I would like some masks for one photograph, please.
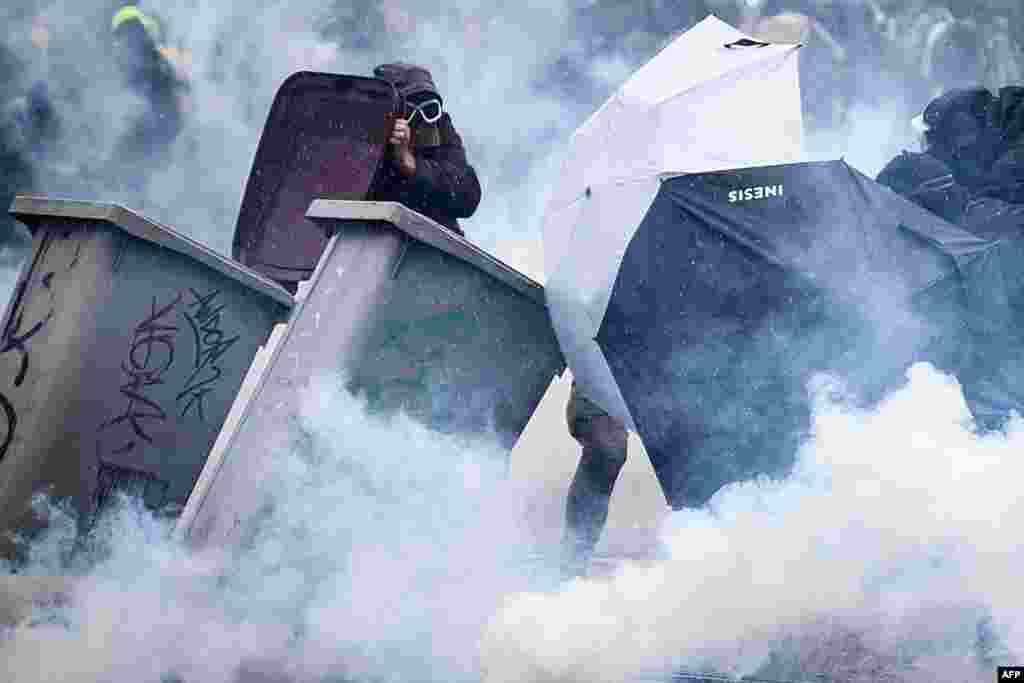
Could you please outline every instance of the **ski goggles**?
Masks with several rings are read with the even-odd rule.
[[[438,121],[443,115],[443,109],[441,100],[435,98],[419,103],[406,102],[406,117],[410,124],[412,123],[418,113],[423,121],[428,124],[432,124]]]

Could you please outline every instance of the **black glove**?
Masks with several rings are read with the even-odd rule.
[[[928,210],[955,224],[960,220],[969,197],[969,192],[958,184],[948,166],[938,159],[926,153],[916,153],[904,151],[887,164],[875,180],[881,184]]]
[[[904,151],[889,162],[876,178],[877,182],[886,186],[901,195],[908,196],[925,183],[943,178],[947,176],[952,180],[952,173],[948,166],[938,159],[926,153],[917,153]]]

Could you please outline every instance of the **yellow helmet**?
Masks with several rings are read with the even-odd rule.
[[[161,31],[161,27],[157,19],[143,12],[135,5],[125,5],[114,14],[111,21],[111,30],[115,31],[124,24],[134,20],[140,22],[147,35],[155,44],[160,45],[162,41]]]

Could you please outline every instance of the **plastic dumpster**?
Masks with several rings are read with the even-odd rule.
[[[271,466],[276,450],[288,446],[288,424],[306,386],[319,374],[341,372],[351,391],[367,398],[370,411],[387,415],[401,410],[438,431],[494,437],[510,452],[554,377],[565,367],[547,312],[542,287],[431,220],[396,203],[317,200],[306,215],[334,233],[239,422],[223,459],[205,468],[177,530],[197,545],[232,543],[244,535],[245,521],[263,507],[259,484]]]
[[[34,245],[3,318],[0,348],[0,528],[30,530],[39,524],[26,509],[32,493],[50,486],[54,497],[69,498],[85,521],[119,488],[141,495],[153,509],[184,505],[259,346],[265,342],[274,324],[287,317],[294,300],[283,288],[169,229],[118,205],[18,196],[10,212],[33,230]],[[0,554],[12,557],[15,549],[8,538],[0,538]]]
[[[318,197],[349,200],[366,200],[384,154],[395,115],[402,112],[398,94],[392,85],[376,78],[300,71],[287,78],[277,92],[262,133],[240,207],[232,251],[236,260],[275,280],[294,283],[311,277],[328,237],[304,216],[311,201]]]

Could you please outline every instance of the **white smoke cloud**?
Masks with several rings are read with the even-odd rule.
[[[232,681],[242,667],[304,681],[343,676],[361,680],[475,681],[475,641],[503,594],[528,588],[521,569],[522,534],[514,514],[516,491],[503,480],[504,458],[496,446],[440,436],[403,417],[383,422],[368,419],[361,404],[327,380],[309,392],[298,425],[308,448],[277,454],[270,480],[256,483],[273,496],[266,510],[246,528],[242,546],[191,553],[168,539],[170,529],[129,499],[98,527],[93,539],[68,566],[66,548],[75,531],[66,517],[36,544],[28,574],[76,573],[69,605],[46,609],[0,638],[0,652],[14,681],[159,681],[172,674],[185,681]]]
[[[893,98],[880,105],[870,107],[854,102],[851,107],[848,124],[842,130],[817,131],[809,135],[805,143],[807,157],[812,160],[827,160],[843,158],[850,165],[870,177],[875,178],[888,162],[903,150],[922,152],[910,126],[912,114],[904,102],[897,98]]]
[[[653,565],[627,564],[609,578],[577,580],[553,589],[524,569],[525,537],[516,514],[519,492],[502,478],[500,460],[488,445],[439,436],[404,418],[375,423],[339,386],[324,383],[310,392],[301,412],[307,449],[279,454],[265,489],[273,492],[273,504],[247,531],[242,547],[193,554],[166,540],[168,529],[131,502],[100,527],[98,565],[78,574],[68,605],[44,608],[0,639],[0,650],[15,681],[123,680],[235,681],[243,670],[290,681],[381,680],[489,681],[622,681],[679,668],[800,681],[824,672],[834,680],[941,681],[986,680],[995,665],[1019,661],[1024,645],[1014,560],[1022,550],[1013,535],[1024,509],[1016,490],[1022,467],[1014,455],[1024,442],[1024,422],[1016,417],[1006,433],[975,436],[957,381],[921,364],[908,372],[909,382],[871,411],[851,409],[834,398],[843,392],[823,381],[817,391],[813,439],[805,445],[792,478],[734,485],[718,493],[708,510],[675,512],[663,528],[670,559]],[[71,530],[64,520],[34,552],[35,572],[58,574]]]
[[[794,475],[784,481],[738,483],[718,492],[707,510],[680,511],[669,518],[664,533],[673,558],[652,568],[628,567],[608,581],[580,581],[555,594],[510,597],[490,624],[482,647],[489,681],[621,681],[644,670],[714,670],[734,675],[751,675],[780,657],[789,641],[793,661],[817,662],[834,670],[788,671],[802,681],[820,673],[871,676],[871,659],[882,668],[870,680],[941,681],[988,679],[996,659],[1004,665],[1024,655],[1024,643],[1013,557],[1022,551],[1014,533],[1024,511],[1016,490],[1023,466],[1013,454],[1024,441],[1024,422],[1017,418],[1006,432],[979,437],[971,431],[970,415],[956,381],[923,364],[910,369],[908,383],[871,411],[854,410],[834,399],[834,387],[825,383],[817,395],[813,438],[802,449]],[[842,663],[842,653],[859,646],[861,659]]]

